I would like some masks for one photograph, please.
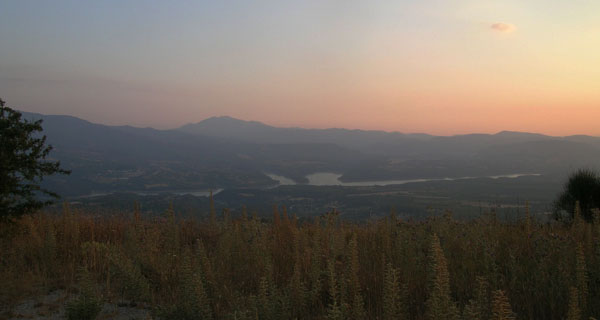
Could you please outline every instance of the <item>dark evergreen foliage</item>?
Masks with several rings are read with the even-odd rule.
[[[46,159],[52,149],[51,145],[46,145],[46,136],[36,137],[42,130],[41,121],[30,121],[23,119],[21,113],[6,106],[4,101],[0,100],[0,217],[15,216],[32,212],[51,203],[51,198],[58,198],[57,194],[40,186],[43,177],[57,173],[68,174],[69,171],[62,169],[59,162],[47,161]]]
[[[575,211],[576,203],[579,202],[581,214],[584,219],[590,223],[593,219],[593,209],[600,208],[600,175],[595,171],[587,169],[580,169],[570,175],[561,193],[555,201],[555,217],[560,220],[565,218],[572,219]]]

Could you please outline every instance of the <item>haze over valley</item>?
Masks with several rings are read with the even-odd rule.
[[[396,207],[405,216],[423,216],[433,203],[438,210],[468,206],[474,214],[487,207],[515,209],[523,206],[528,199],[539,214],[549,212],[554,193],[559,190],[566,175],[577,167],[593,167],[600,154],[600,138],[589,136],[555,137],[532,133],[510,132],[445,136],[345,129],[322,129],[280,128],[253,121],[244,121],[228,117],[215,117],[169,130],[95,124],[75,117],[24,113],[27,119],[43,119],[44,131],[54,148],[52,156],[74,171],[71,176],[49,177],[44,184],[70,199],[87,204],[115,206],[114,193],[127,200],[151,198],[157,211],[166,206],[168,197],[200,197],[192,201],[201,207],[205,206],[210,189],[215,191],[215,199],[225,206],[235,208],[247,204],[262,202],[261,209],[276,203],[294,206],[307,214],[311,210],[325,211],[334,207],[358,219],[364,219],[366,214],[381,215]],[[532,188],[517,195],[513,193],[515,182],[531,184]],[[320,191],[320,197],[298,197],[297,193],[312,189]],[[420,206],[417,200],[421,197],[439,199]],[[363,194],[359,202],[352,196],[356,193]],[[480,193],[482,183],[488,192]]]

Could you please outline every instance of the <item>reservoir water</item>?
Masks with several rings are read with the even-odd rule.
[[[517,173],[502,175],[486,176],[474,177],[470,176],[453,178],[430,178],[416,179],[394,180],[379,180],[369,181],[347,182],[340,181],[342,174],[327,172],[321,172],[307,175],[308,185],[319,186],[381,186],[423,182],[434,181],[450,181],[483,178],[489,178],[493,179],[508,178],[512,179],[525,176],[540,176],[540,174],[530,173]],[[278,175],[270,174],[266,174],[274,180],[279,181],[279,185],[294,185],[297,183],[289,178]]]
[[[501,175],[472,177],[471,176],[452,178],[428,178],[416,179],[394,180],[379,180],[369,181],[347,182],[340,181],[342,174],[327,172],[320,172],[307,175],[308,183],[305,185],[318,186],[346,186],[350,187],[367,186],[376,186],[397,185],[411,183],[418,183],[432,181],[450,181],[483,178],[489,178],[494,179],[507,178],[512,179],[527,176],[540,176],[540,174],[530,173],[517,173]],[[207,197],[211,194],[209,190],[176,190],[170,191],[167,190],[163,191],[128,191],[142,196],[155,195],[163,193],[170,193],[178,195],[190,195],[203,197]],[[279,184],[273,187],[288,185],[298,185],[293,179],[283,176],[270,173],[264,173]],[[105,193],[94,193],[77,197],[74,198],[90,198],[108,195],[114,192],[107,192]],[[214,189],[213,196],[219,193],[225,189]]]

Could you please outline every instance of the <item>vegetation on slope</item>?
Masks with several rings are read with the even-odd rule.
[[[61,215],[27,215],[1,226],[0,251],[0,299],[4,316],[10,315],[10,309],[21,299],[57,289],[66,290],[81,298],[70,305],[71,310],[93,314],[98,302],[126,302],[152,309],[155,316],[164,319],[330,319],[434,319],[442,315],[449,319],[584,319],[600,313],[600,221],[586,222],[576,214],[573,224],[540,223],[526,214],[519,222],[501,222],[491,213],[469,222],[460,222],[453,219],[450,213],[421,222],[400,221],[394,215],[365,225],[350,224],[339,220],[336,211],[326,214],[309,223],[300,223],[283,208],[274,208],[272,221],[266,222],[250,216],[243,209],[241,216],[233,218],[226,209],[220,216],[212,207],[207,221],[179,219],[171,209],[161,218],[142,218],[138,208],[131,216],[96,217],[65,207]]]

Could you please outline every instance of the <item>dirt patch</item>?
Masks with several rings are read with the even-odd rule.
[[[69,295],[63,290],[55,290],[46,295],[28,299],[22,301],[10,310],[0,311],[0,319],[62,319],[66,319],[65,306],[77,296]],[[128,320],[137,319],[141,320],[152,319],[151,313],[149,309],[142,306],[131,306],[124,303],[117,304],[111,303],[105,303],[97,319],[100,320],[107,319]]]

